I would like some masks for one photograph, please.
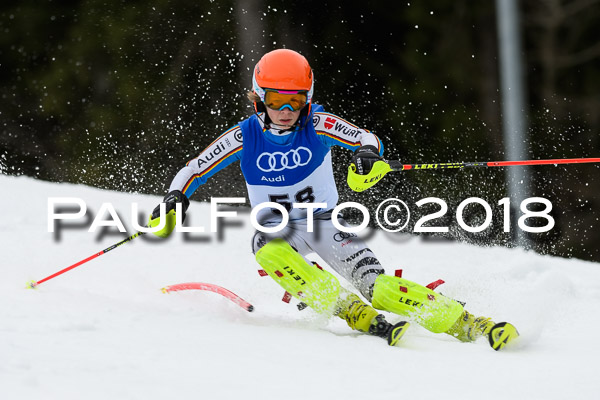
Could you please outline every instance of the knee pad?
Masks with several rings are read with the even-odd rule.
[[[463,308],[461,304],[421,285],[396,276],[380,275],[376,280],[374,284],[372,305],[376,308],[412,318],[431,332],[440,333],[448,331],[462,314]]]
[[[307,304],[316,311],[320,313],[334,313],[340,290],[340,284],[335,276],[310,264],[283,239],[275,239],[260,247],[256,253],[256,260],[267,273],[272,278],[289,293],[296,298]]]

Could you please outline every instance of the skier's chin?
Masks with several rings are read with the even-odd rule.
[[[274,124],[279,128],[284,129],[288,129],[292,127],[293,125],[293,121],[291,120],[287,120],[283,121],[280,121]]]

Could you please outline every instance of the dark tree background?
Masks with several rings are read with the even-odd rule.
[[[31,176],[49,181],[66,181],[117,190],[162,194],[179,168],[224,130],[252,113],[244,95],[251,85],[251,69],[263,53],[278,47],[293,48],[306,56],[316,72],[315,100],[331,111],[375,132],[386,142],[386,157],[411,163],[504,160],[495,1],[440,0],[435,2],[407,2],[238,0],[200,1],[172,0],[118,1],[81,0],[77,1],[25,0],[0,4],[0,173]],[[525,0],[520,2],[527,102],[529,158],[598,157],[600,153],[600,33],[600,0]],[[481,244],[511,245],[509,234],[502,232],[500,199],[506,196],[505,172],[500,167],[457,171],[417,171],[386,178],[386,183],[358,196],[340,184],[340,195],[375,206],[386,197],[400,197],[413,207],[416,218],[434,210],[414,208],[414,202],[431,195],[446,200],[450,207],[446,220],[437,221],[452,226],[446,237]],[[598,220],[600,213],[598,165],[533,166],[529,195],[551,199],[557,226],[546,234],[530,234],[530,246],[538,252],[600,261]],[[457,229],[453,211],[461,201],[473,195],[487,200],[494,210],[494,227],[476,235]],[[244,180],[236,167],[220,173],[193,196],[198,201],[221,195],[245,196]],[[334,153],[339,181],[343,183],[349,153],[338,149]],[[465,218],[475,225],[482,216],[473,212]]]

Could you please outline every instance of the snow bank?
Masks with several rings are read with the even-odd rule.
[[[325,320],[309,310],[301,311],[280,301],[283,291],[268,278],[260,278],[250,250],[251,227],[244,212],[239,223],[225,227],[222,237],[203,234],[177,235],[163,242],[142,237],[41,285],[37,290],[25,290],[27,281],[41,279],[99,251],[127,236],[111,234],[100,237],[81,228],[61,230],[60,240],[47,231],[47,197],[82,197],[92,211],[98,211],[102,203],[111,202],[127,222],[132,201],[147,214],[161,199],[157,197],[117,193],[76,185],[51,183],[0,175],[1,196],[0,242],[3,248],[0,275],[0,397],[4,399],[152,399],[182,397],[214,399],[363,399],[379,398],[426,399],[535,399],[594,398],[600,387],[595,366],[600,351],[594,342],[600,323],[597,317],[600,304],[600,267],[594,263],[543,256],[517,249],[485,248],[446,242],[425,242],[412,236],[377,233],[368,237],[369,244],[389,273],[402,267],[405,278],[425,284],[442,277],[446,282],[439,290],[447,295],[467,302],[469,311],[514,323],[523,335],[516,349],[495,353],[484,340],[469,345],[443,335],[434,335],[413,324],[398,348],[389,348],[383,340],[353,332],[339,319]],[[215,293],[194,291],[164,294],[159,290],[166,285],[184,282],[209,282],[231,290],[256,306],[251,314]],[[192,202],[190,213],[193,226],[208,226],[209,205]]]

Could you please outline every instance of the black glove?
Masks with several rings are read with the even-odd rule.
[[[182,223],[185,219],[185,213],[189,206],[189,200],[180,190],[175,190],[170,192],[164,197],[163,201],[166,205],[166,209],[165,213],[167,213],[171,210],[175,210],[176,206],[176,203],[182,203]],[[158,205],[153,211],[151,215],[152,219],[160,217],[160,205]]]
[[[355,164],[356,168],[356,173],[362,175],[367,175],[371,170],[375,162],[382,160],[382,157],[380,156],[376,147],[372,145],[364,145],[357,149],[352,157],[351,162]]]

